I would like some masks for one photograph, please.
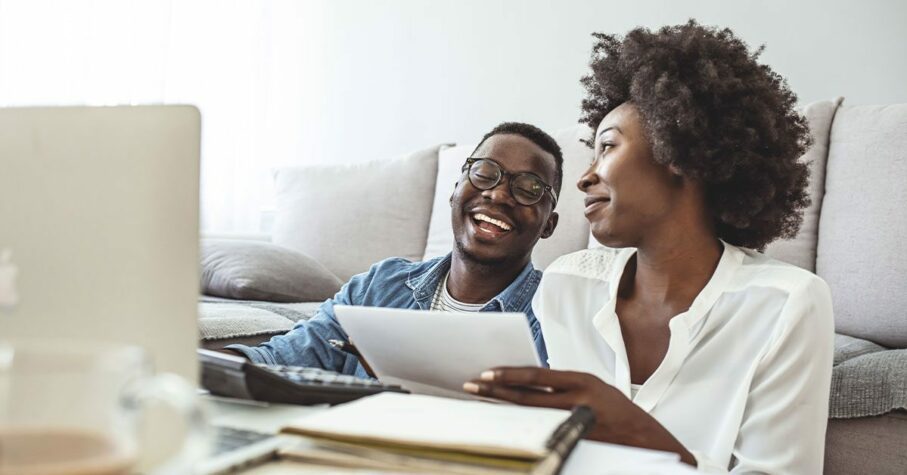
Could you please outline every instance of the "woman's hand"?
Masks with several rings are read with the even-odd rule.
[[[563,409],[569,410],[582,404],[590,408],[596,416],[596,423],[585,437],[592,440],[680,453],[682,461],[695,467],[696,463],[691,453],[651,416],[631,401],[614,387],[587,373],[553,370],[534,367],[498,367],[483,372],[479,378],[465,383],[462,389],[472,394],[499,399],[522,405]]]

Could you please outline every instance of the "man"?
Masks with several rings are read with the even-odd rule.
[[[453,251],[446,256],[416,263],[399,258],[390,258],[373,265],[368,272],[355,276],[330,300],[323,303],[311,319],[299,323],[290,331],[256,347],[230,345],[226,349],[236,352],[257,363],[317,367],[362,377],[368,375],[356,357],[330,345],[328,340],[349,340],[334,316],[333,305],[354,305],[398,308],[465,311],[501,311],[525,313],[542,363],[547,362],[547,354],[538,323],[531,309],[531,301],[542,275],[531,265],[531,254],[537,239],[551,237],[559,217],[554,211],[562,180],[562,153],[554,139],[534,126],[520,123],[502,123],[486,135],[463,166],[463,171],[450,199],[452,224],[455,244]]]

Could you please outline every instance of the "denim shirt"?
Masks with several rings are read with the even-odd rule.
[[[257,346],[231,345],[226,347],[241,352],[252,361],[258,363],[316,367],[361,377],[368,377],[357,358],[330,345],[328,339],[350,340],[334,316],[333,305],[349,305],[428,310],[438,286],[451,267],[451,254],[446,256],[416,263],[400,258],[390,258],[372,265],[368,272],[354,276],[333,298],[324,302],[310,319],[298,322],[292,330]],[[547,354],[539,323],[532,312],[531,301],[543,274],[529,263],[509,286],[485,305],[480,311],[497,312],[523,312],[526,316],[541,362],[547,366]]]

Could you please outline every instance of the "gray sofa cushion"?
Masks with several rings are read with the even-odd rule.
[[[425,249],[435,185],[439,145],[401,158],[338,166],[291,167],[278,170],[275,175],[276,195],[275,221],[272,242],[299,251],[313,257],[344,281],[356,274],[367,271],[370,265],[388,257],[402,257],[412,260],[421,260]]]
[[[907,255],[904,251],[904,238],[907,234],[907,115],[907,104],[887,106],[841,106],[836,113],[832,129],[825,183],[826,190],[820,219],[816,273],[826,280],[832,291],[837,332],[873,341],[888,347],[907,348]]]
[[[308,256],[284,247],[265,242],[219,239],[203,239],[201,243],[201,278],[202,292],[207,295],[236,299],[287,302],[321,301],[331,297],[341,288],[342,282],[322,265]]]
[[[861,474],[884,475],[901,475],[907,473],[907,453],[904,449],[907,445],[907,412],[897,411],[880,416],[854,419],[842,419],[830,420],[827,427],[824,475],[844,475]]]
[[[836,111],[843,99],[841,97],[831,100],[815,102],[804,107],[801,112],[806,116],[814,143],[806,153],[801,157],[801,161],[809,164],[810,176],[808,191],[812,204],[804,211],[803,220],[798,234],[793,238],[774,242],[766,248],[765,253],[771,257],[790,263],[811,271],[815,271],[816,251],[820,213],[825,191],[825,176],[831,128]]]
[[[845,336],[836,335],[835,364],[833,371],[829,415],[831,419],[854,418],[878,415],[901,409],[907,409],[907,350],[889,350],[870,342]]]

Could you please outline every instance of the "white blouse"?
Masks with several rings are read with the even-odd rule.
[[[551,368],[591,373],[620,390],[660,422],[696,457],[700,471],[719,473],[820,474],[822,470],[834,344],[833,315],[829,288],[821,278],[800,268],[724,243],[724,250],[714,274],[687,311],[671,318],[669,347],[663,362],[632,397],[630,372],[618,318],[615,312],[617,287],[625,266],[636,250],[593,249],[562,256],[546,269],[532,306],[543,330]]]

